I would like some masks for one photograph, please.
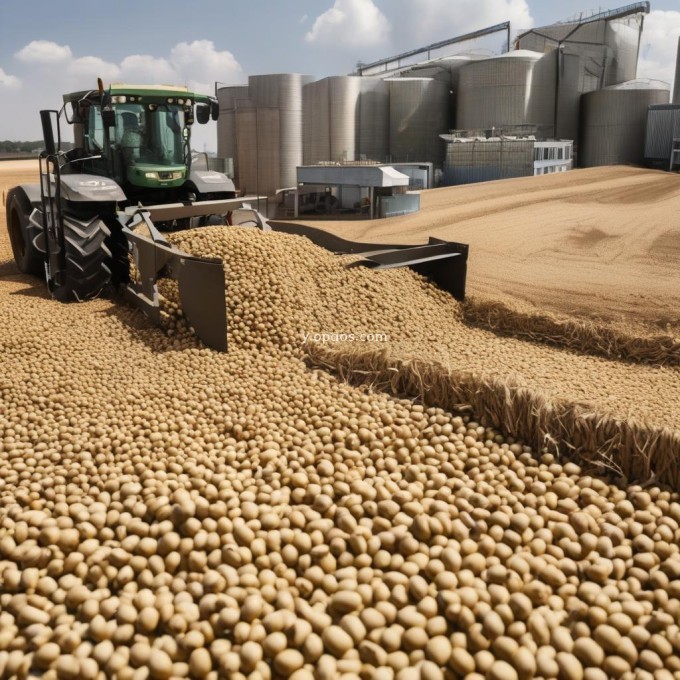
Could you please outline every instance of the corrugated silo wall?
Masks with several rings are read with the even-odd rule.
[[[333,76],[303,86],[303,134],[304,164],[311,164],[329,161],[335,162],[360,160],[362,156],[368,160],[385,160],[388,152],[388,106],[389,98],[387,84],[377,79],[354,76]]]
[[[642,14],[636,14],[626,17],[606,22],[606,44],[610,51],[610,58],[607,64],[605,86],[614,85],[636,79],[638,52]]]
[[[389,153],[389,84],[383,80],[364,76],[361,80],[361,94],[359,102],[359,154],[363,159],[384,162]]]
[[[235,112],[237,107],[250,106],[248,95],[248,86],[233,86],[219,89],[217,94],[220,112],[217,128],[217,154],[219,158],[229,158],[233,159],[234,181],[238,187],[238,159]]]
[[[530,140],[479,140],[449,142],[447,146],[443,180],[445,185],[454,185],[533,175],[534,153],[534,142]]]
[[[449,111],[449,88],[443,81],[427,78],[395,78],[388,80],[390,89],[390,156],[394,162],[432,162],[437,167],[442,168],[445,151],[444,144],[439,135],[448,131]]]
[[[339,76],[329,78],[330,120],[330,161],[356,161],[359,155],[358,133],[360,113],[359,108],[359,101],[361,90],[361,78],[356,76]]]
[[[302,117],[302,87],[313,80],[311,76],[287,73],[283,74],[249,76],[249,88],[250,96],[256,108],[270,108],[279,111],[278,139],[260,136],[259,145],[278,146],[279,152],[279,163],[278,178],[276,189],[295,186],[297,182],[296,168],[303,162]],[[274,130],[275,126],[265,125],[266,130]]]
[[[308,165],[330,160],[330,123],[328,78],[304,85],[303,90],[303,164]]]
[[[585,94],[582,98],[582,117],[581,140],[579,151],[579,164],[583,167],[589,167],[613,164],[642,164],[644,159],[644,141],[648,106],[669,103],[669,90],[653,89],[605,89]]]
[[[418,64],[406,70],[401,73],[402,77],[431,77],[442,81],[448,86],[450,94],[449,115],[448,129],[454,129],[457,127],[456,122],[456,101],[458,86],[460,68],[471,62],[471,56],[459,55],[457,56],[447,57]]]
[[[499,57],[471,62],[461,67],[458,88],[456,125],[461,129],[484,129],[529,124],[541,126],[541,132],[546,136],[553,136],[554,130],[556,71],[556,51],[544,55],[532,54],[527,56],[512,52]]]
[[[280,135],[280,111],[276,108],[255,107],[238,109],[235,114],[238,143],[239,178],[239,188],[244,194],[273,195],[280,186],[280,146],[278,142]]]
[[[673,92],[673,97],[672,102],[675,104],[680,104],[680,38],[679,36],[678,43],[674,83]]]
[[[644,156],[646,164],[658,168],[668,170],[673,139],[680,138],[680,104],[663,105],[653,106],[648,110],[646,125],[645,144]]]

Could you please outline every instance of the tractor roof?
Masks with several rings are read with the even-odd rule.
[[[187,96],[198,101],[206,101],[210,98],[206,95],[190,92],[187,87],[183,86],[165,85],[147,85],[116,83],[112,83],[107,90],[113,95],[129,95],[153,97],[166,97]],[[63,95],[64,102],[78,100],[88,96],[89,94],[98,95],[97,88],[90,90],[86,90]]]

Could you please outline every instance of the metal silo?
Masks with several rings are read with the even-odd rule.
[[[387,80],[390,90],[390,134],[389,141],[390,155],[395,162],[432,162],[438,167],[442,166],[445,148],[439,135],[448,131],[449,109],[449,88],[444,82],[430,78],[392,78]]]
[[[361,94],[361,84],[362,78],[357,76],[337,76],[328,78],[329,96],[330,128],[330,161],[352,161],[357,160],[359,155],[358,132],[360,115],[359,106],[359,101]]]
[[[359,149],[360,159],[384,162],[389,154],[390,108],[390,91],[388,82],[372,77],[361,77],[361,94],[359,102]]]
[[[640,81],[632,81],[585,94],[582,98],[582,113],[581,142],[579,150],[579,164],[584,167],[630,163],[639,164],[643,162],[645,133],[648,108],[652,105],[665,104],[669,103],[669,92],[668,85],[660,81]]]
[[[217,93],[220,111],[227,110],[233,110],[236,106],[236,102],[239,100],[245,100],[249,99],[249,88],[246,84],[242,86],[231,86],[220,88]]]
[[[232,86],[219,89],[217,94],[220,112],[217,127],[217,154],[219,158],[229,158],[233,159],[234,180],[237,185],[239,178],[237,137],[236,130],[236,109],[250,106],[248,86]]]
[[[269,141],[278,139],[280,118],[278,108],[255,107],[237,109],[235,113],[236,129],[238,144],[239,178],[239,188],[243,193],[272,196],[280,187],[280,146]]]
[[[309,165],[330,160],[330,122],[329,99],[329,88],[328,79],[321,80],[303,85],[303,164]]]
[[[249,76],[249,93],[256,108],[273,108],[279,111],[278,139],[261,137],[258,143],[266,145],[279,145],[280,153],[279,184],[278,188],[295,186],[297,182],[296,169],[303,161],[302,140],[302,87],[314,79],[310,76],[286,73],[254,76]]]
[[[626,17],[606,22],[605,40],[608,50],[608,60],[605,79],[605,85],[613,85],[634,80],[637,75],[637,65],[643,14],[636,14]]]
[[[456,125],[458,129],[486,129],[522,125],[536,125],[544,136],[552,136],[554,132],[556,74],[556,52],[543,54],[526,50],[518,50],[495,57],[471,62],[461,67],[459,73]]]
[[[673,98],[672,100],[674,104],[680,104],[680,37],[678,40],[678,44],[675,73],[673,93]]]

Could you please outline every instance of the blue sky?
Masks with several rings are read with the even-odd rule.
[[[215,80],[233,84],[244,82],[249,74],[294,71],[321,77],[351,72],[358,60],[369,61],[507,20],[515,32],[584,13],[621,6],[625,1],[590,8],[586,0],[361,0],[180,0],[117,0],[111,3],[94,0],[31,0],[25,3],[0,0],[0,139],[41,138],[37,109],[57,107],[60,93],[87,87],[100,74],[107,80],[184,83],[199,89],[212,89]],[[646,17],[638,75],[672,81],[680,22],[679,0],[652,0],[652,13]],[[201,130],[199,146],[214,147],[214,128]]]

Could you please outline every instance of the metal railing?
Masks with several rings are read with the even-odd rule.
[[[358,64],[354,74],[359,75],[372,75],[378,73],[382,73],[397,69],[403,65],[402,61],[408,58],[426,54],[428,61],[433,51],[455,44],[471,40],[501,31],[507,31],[508,36],[507,43],[507,48],[509,51],[510,37],[510,21],[505,22],[466,34],[435,43],[390,57],[366,64]],[[379,69],[382,65],[386,68]],[[387,67],[393,65],[390,69]]]

